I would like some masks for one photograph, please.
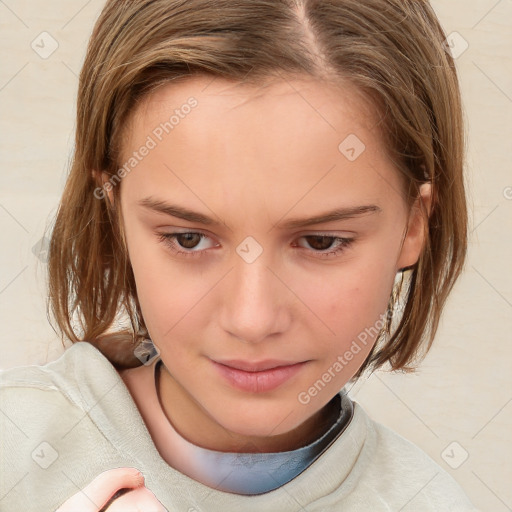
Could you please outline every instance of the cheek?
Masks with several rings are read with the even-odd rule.
[[[153,340],[158,340],[178,322],[198,299],[197,294],[198,290],[194,290],[194,284],[185,281],[179,266],[171,263],[162,244],[158,243],[157,237],[133,226],[126,231],[126,237],[132,269],[134,274],[137,295],[146,326]]]
[[[138,267],[134,261],[133,265],[138,297],[145,323],[152,338],[155,342],[173,336],[187,320],[187,315],[190,315],[194,307],[206,292],[205,287],[207,283],[192,282],[181,274],[176,267],[172,273],[170,270],[171,266],[163,267],[146,265]]]
[[[316,373],[323,382],[330,382],[331,390],[343,385],[355,374],[369,353],[376,339],[377,334],[384,325],[384,319],[394,279],[394,270],[392,264],[384,262],[379,258],[374,260],[359,258],[338,267],[330,267],[328,275],[314,277],[310,276],[302,285],[301,296],[308,297],[308,304],[316,316],[312,316],[310,337],[315,340],[319,363]]]
[[[303,387],[305,399],[318,400],[317,396],[325,396],[321,392],[325,387],[330,393],[334,393],[342,387],[356,374],[372,348],[380,331],[385,324],[385,315],[394,279],[393,270],[385,269],[381,266],[354,265],[340,270],[327,279],[317,282],[317,286],[307,287],[309,303],[315,305],[312,309],[323,322],[318,331],[321,335],[311,331],[311,338],[315,340],[316,354],[318,358],[318,364],[314,370],[315,379],[309,379]]]
[[[395,275],[393,268],[386,268],[381,265],[371,265],[360,262],[356,264],[347,265],[336,270],[331,269],[330,276],[310,278],[302,284],[302,295],[308,298],[308,302],[313,310],[318,312],[327,319],[326,323],[337,332],[344,330],[351,325],[355,326],[365,324],[369,321],[373,320],[375,316],[384,312],[388,303]]]

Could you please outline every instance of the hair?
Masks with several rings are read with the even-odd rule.
[[[415,372],[414,365],[431,347],[446,299],[464,266],[467,248],[467,210],[463,172],[465,135],[459,85],[454,62],[444,43],[446,36],[428,0],[215,0],[108,0],[93,29],[79,81],[75,148],[70,171],[55,219],[48,255],[48,302],[61,335],[72,341],[87,341],[95,345],[118,369],[141,365],[133,351],[148,335],[137,297],[134,278],[122,230],[122,215],[105,194],[97,195],[101,172],[113,178],[121,164],[119,158],[123,127],[139,103],[160,86],[204,74],[246,84],[261,84],[274,77],[293,76],[349,83],[362,93],[380,117],[379,126],[390,157],[405,180],[404,195],[410,207],[422,183],[431,183],[433,197],[424,246],[417,264],[405,269],[391,295],[386,320],[377,341],[355,377],[389,363],[392,371]],[[124,309],[132,326],[111,332],[117,314]],[[74,333],[73,316],[77,315],[81,333]],[[119,197],[121,186],[113,187],[114,199]],[[401,308],[395,307],[400,296],[404,300]]]

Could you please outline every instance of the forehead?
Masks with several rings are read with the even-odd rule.
[[[259,86],[238,83],[218,78],[202,76],[162,86],[139,104],[126,128],[122,154],[123,163],[129,160],[131,155],[151,138],[152,148],[125,180],[133,183],[130,193],[133,197],[152,194],[156,188],[169,192],[185,185],[189,192],[211,197],[213,193],[225,198],[228,192],[239,191],[238,200],[251,193],[250,202],[256,196],[263,205],[297,201],[305,190],[316,189],[304,201],[318,201],[319,195],[338,190],[354,195],[365,191],[376,197],[385,182],[397,191],[396,171],[388,160],[380,134],[376,128],[377,120],[371,104],[359,91],[349,84],[334,85],[311,79],[291,79],[273,80]]]
[[[366,147],[371,146],[375,149],[384,150],[380,134],[375,127],[379,124],[375,109],[368,99],[359,90],[349,83],[341,81],[335,84],[321,81],[308,77],[288,77],[269,79],[260,85],[241,83],[216,77],[198,76],[165,84],[149,95],[137,105],[126,123],[121,145],[125,157],[150,137],[157,140],[157,154],[164,148],[172,146],[178,150],[208,151],[210,160],[219,155],[211,150],[224,148],[224,155],[233,157],[238,147],[242,154],[237,155],[243,160],[251,157],[255,165],[266,155],[274,158],[274,165],[280,165],[279,156],[285,156],[289,164],[295,157],[302,160],[307,152],[310,158],[315,154],[337,152],[340,144],[348,137],[352,140],[361,140]]]
[[[349,82],[340,78],[337,82],[321,81],[312,77],[298,76],[283,76],[279,78],[269,78],[258,84],[240,82],[217,77],[201,75],[164,84],[150,94],[132,111],[131,119],[142,123],[149,118],[161,116],[167,118],[168,108],[174,106],[179,109],[191,96],[198,100],[204,116],[214,111],[221,112],[223,117],[219,121],[226,121],[230,112],[234,118],[239,110],[245,107],[239,116],[247,116],[256,115],[263,108],[272,109],[276,116],[284,113],[307,116],[323,122],[332,129],[337,130],[329,118],[333,118],[341,114],[345,117],[354,117],[358,123],[373,126],[376,121],[376,110],[367,96]]]

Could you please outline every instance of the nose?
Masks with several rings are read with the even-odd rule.
[[[285,332],[288,328],[291,316],[288,304],[293,295],[276,275],[278,271],[269,267],[267,259],[262,255],[255,261],[248,263],[236,255],[233,269],[230,273],[223,289],[222,308],[220,314],[221,327],[231,335],[248,343],[259,343],[267,339],[271,336]]]

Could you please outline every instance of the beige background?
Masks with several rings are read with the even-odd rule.
[[[512,139],[512,0],[437,0],[433,3],[445,28],[453,42],[462,84],[468,127],[468,181],[472,213],[471,244],[466,271],[453,292],[433,348],[416,375],[378,373],[355,386],[350,393],[376,419],[420,446],[458,481],[481,510],[498,512],[512,510],[512,270],[512,170],[510,153]],[[0,96],[1,121],[0,224],[2,243],[0,272],[1,368],[31,363],[40,364],[56,358],[63,350],[45,315],[44,231],[54,216],[65,179],[67,163],[73,147],[74,105],[78,75],[92,25],[103,4],[103,0],[48,0],[42,3],[25,0],[0,0],[1,39]],[[53,44],[59,47],[49,56]]]

